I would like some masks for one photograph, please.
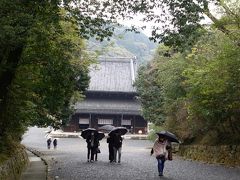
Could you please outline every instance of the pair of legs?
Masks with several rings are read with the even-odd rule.
[[[161,159],[157,159],[158,163],[158,168],[159,176],[163,176],[163,174],[165,159],[163,158],[159,158]]]
[[[118,163],[122,162],[121,161],[121,152],[122,148],[121,147],[119,148],[113,147],[114,153],[114,160],[112,161],[117,162],[117,153],[118,155]]]
[[[99,153],[95,152],[95,161],[97,161],[98,154]]]
[[[109,145],[109,161],[112,162],[114,161],[114,150],[112,145]]]
[[[87,158],[88,160],[88,162],[90,157],[91,159],[90,160],[93,161],[94,161],[94,155],[96,155],[95,158],[95,162],[97,160],[97,156],[96,149],[97,148],[92,147],[88,148]],[[91,154],[91,157],[90,156]]]
[[[47,148],[50,149],[51,147],[51,143],[47,143]]]

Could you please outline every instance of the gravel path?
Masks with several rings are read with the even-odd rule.
[[[87,154],[86,142],[82,139],[78,138],[63,138],[58,140],[58,148],[54,150],[52,147],[49,151],[46,146],[46,138],[44,138],[44,131],[47,129],[31,128],[24,136],[22,143],[28,147],[33,148],[39,151],[43,154],[43,158],[49,162],[49,175],[50,179],[72,180],[99,179],[107,180],[111,179],[116,180],[148,180],[160,179],[171,180],[240,180],[240,168],[228,168],[218,165],[213,165],[192,161],[183,160],[175,156],[173,161],[167,161],[165,165],[164,177],[158,177],[157,166],[157,162],[155,158],[150,156],[150,147],[152,146],[152,142],[145,140],[124,140],[122,151],[122,160],[121,164],[108,162],[108,149],[106,139],[102,139],[100,148],[101,150],[97,162],[91,163],[87,162],[86,154]]]

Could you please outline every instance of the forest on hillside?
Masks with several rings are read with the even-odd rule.
[[[109,40],[105,40],[101,42],[96,40],[97,39],[92,38],[87,41],[87,49],[90,51],[95,53],[95,55],[103,56],[108,57],[136,57],[138,61],[138,63],[145,63],[153,58],[153,56],[157,46],[157,44],[152,41],[150,41],[148,37],[141,31],[137,33],[131,31],[127,31],[128,27],[123,27],[125,26],[120,27],[120,26],[114,30],[114,34],[113,35]]]

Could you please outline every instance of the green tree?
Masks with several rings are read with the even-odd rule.
[[[161,124],[164,122],[165,116],[162,107],[163,102],[161,94],[161,86],[158,85],[156,81],[157,71],[153,64],[149,64],[146,66],[142,66],[138,71],[138,78],[137,78],[135,83],[139,97],[139,99],[142,105],[142,113],[145,119],[156,124]]]
[[[179,135],[181,137],[185,139],[189,138],[192,135],[186,129],[187,122],[183,122],[186,118],[187,114],[185,107],[185,99],[186,93],[184,85],[185,78],[182,74],[187,66],[185,59],[183,54],[179,53],[175,53],[173,49],[162,45],[160,45],[156,53],[154,58],[148,65],[143,67],[139,73],[136,85],[138,94],[139,94],[143,109],[143,117],[157,125],[163,126]]]
[[[165,42],[165,45],[171,46],[180,50],[181,50],[185,47],[191,47],[196,41],[198,36],[201,35],[204,30],[204,25],[202,21],[205,17],[211,20],[215,27],[230,37],[234,38],[229,28],[228,29],[229,24],[233,24],[238,25],[239,19],[239,15],[235,9],[239,9],[239,2],[234,0],[199,0],[195,1],[191,0],[170,0],[166,1],[154,1],[154,7],[161,7],[162,11],[161,15],[157,16],[153,13],[150,17],[148,14],[147,18],[149,21],[153,19],[158,22],[163,22],[162,27],[157,27],[153,32],[153,39],[157,40],[160,36],[161,42]],[[222,16],[227,16],[232,21],[222,21],[223,19],[217,17],[212,9],[218,9]]]
[[[200,41],[197,44],[193,49],[192,53],[188,55],[188,60],[189,66],[184,73],[187,79],[186,81],[187,89],[187,97],[190,102],[188,107],[190,118],[195,119],[192,117],[198,117],[202,122],[201,126],[195,127],[195,129],[204,133],[211,131],[216,131],[215,136],[221,137],[221,140],[224,144],[224,141],[228,142],[237,143],[240,130],[237,125],[239,122],[238,118],[240,105],[238,100],[239,94],[239,86],[240,80],[238,75],[240,67],[239,48],[233,41],[218,31],[207,35]]]
[[[81,93],[87,88],[89,79],[88,74],[88,68],[90,61],[88,54],[85,50],[85,46],[83,41],[79,36],[76,25],[69,21],[62,21],[66,17],[65,13],[59,12],[59,18],[63,19],[55,24],[48,23],[40,20],[31,25],[31,30],[25,40],[17,45],[14,49],[18,49],[18,45],[23,45],[21,54],[19,54],[19,60],[13,59],[18,63],[13,66],[13,62],[8,61],[9,54],[2,54],[1,75],[3,83],[7,80],[3,78],[8,74],[12,74],[12,79],[7,83],[11,83],[6,87],[1,83],[1,88],[6,90],[5,94],[2,93],[0,119],[0,152],[4,151],[11,152],[11,146],[20,140],[21,136],[29,125],[47,126],[50,125],[56,127],[60,125],[60,120],[65,121],[67,120],[71,111],[70,106],[73,94]],[[2,48],[6,50],[10,45]],[[9,51],[14,50],[10,48]],[[3,43],[8,43],[4,41]]]

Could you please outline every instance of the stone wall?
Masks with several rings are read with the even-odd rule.
[[[25,148],[19,148],[15,154],[14,156],[13,156],[9,159],[4,162],[0,166],[0,180],[17,180],[19,179],[22,172],[24,170],[28,163],[29,162],[27,154],[25,150]]]
[[[229,166],[240,166],[240,145],[228,145],[216,146],[196,145],[180,145],[179,150],[179,155],[184,157],[185,158],[190,159],[212,163],[223,164]]]

